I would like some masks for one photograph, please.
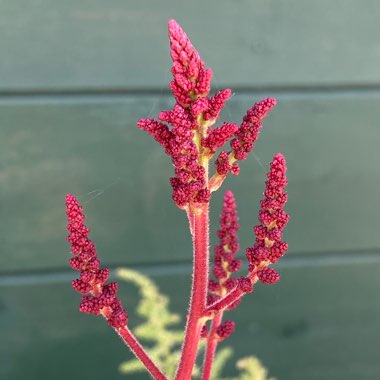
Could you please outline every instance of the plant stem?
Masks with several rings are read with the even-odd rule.
[[[215,311],[222,311],[226,309],[230,305],[246,294],[245,292],[238,287],[237,287],[229,293],[224,297],[215,302],[215,303],[208,306],[205,311],[205,316],[209,314],[210,312]],[[262,264],[247,276],[251,281],[252,285],[258,282],[257,271],[267,266],[269,262],[265,262]]]
[[[209,380],[211,375],[212,366],[214,359],[217,346],[219,339],[216,333],[216,331],[220,324],[222,320],[223,316],[223,311],[219,311],[215,316],[212,321],[210,331],[208,336],[205,355],[203,367],[202,380]]]
[[[182,347],[181,356],[176,375],[176,380],[190,380],[192,372],[195,363],[199,342],[201,329],[204,322],[204,313],[206,306],[208,279],[209,251],[209,203],[202,205],[202,212],[198,215],[194,215],[193,234],[193,271],[192,286],[190,300],[190,305],[187,318],[184,343]]]
[[[155,380],[167,380],[167,378],[156,365],[145,351],[144,349],[130,330],[126,326],[121,328],[115,329],[115,330],[125,343],[139,360],[140,360]]]
[[[206,316],[209,312],[216,311],[221,311],[225,309],[234,302],[238,300],[241,296],[245,294],[241,289],[237,288],[234,289],[234,290],[229,293],[224,297],[207,307],[206,310],[205,314]]]

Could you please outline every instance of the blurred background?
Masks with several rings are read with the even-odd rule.
[[[185,214],[173,205],[168,177],[173,173],[170,160],[152,138],[137,129],[135,122],[141,117],[153,117],[174,104],[167,87],[171,76],[166,20],[177,18],[208,66],[214,68],[214,90],[228,86],[235,92],[221,119],[239,123],[246,110],[264,96],[277,97],[278,104],[266,120],[254,155],[241,164],[241,175],[228,179],[222,188],[234,190],[240,214],[240,234],[242,251],[255,240],[252,232],[264,186],[265,174],[272,156],[281,150],[288,158],[289,198],[287,209],[292,218],[285,235],[291,249],[277,267],[283,279],[276,286],[257,286],[254,294],[245,298],[241,306],[227,317],[237,322],[236,333],[224,344],[235,347],[235,358],[256,354],[278,380],[372,380],[380,377],[380,307],[379,298],[380,276],[380,149],[380,3],[376,0],[306,0],[177,1],[117,0],[0,0],[0,274],[0,380],[45,379],[124,379],[118,372],[118,364],[132,356],[102,319],[77,312],[80,298],[69,286],[75,275],[68,267],[69,249],[66,240],[64,194],[73,192],[83,204],[102,263],[111,267],[128,266],[151,276],[171,299],[171,309],[182,314],[186,313],[190,283],[191,243]],[[138,298],[135,287],[123,285],[120,293],[131,316],[131,327],[137,322],[133,310]],[[212,241],[215,245],[222,194],[220,190],[212,199]],[[226,366],[226,375],[234,375],[234,359]],[[146,374],[132,379],[147,379]]]

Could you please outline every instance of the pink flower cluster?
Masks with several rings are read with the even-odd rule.
[[[266,266],[271,263],[276,263],[286,252],[288,248],[288,244],[282,241],[282,236],[284,228],[289,220],[289,216],[283,209],[287,199],[287,195],[284,191],[287,184],[286,171],[286,164],[285,157],[279,153],[274,157],[270,166],[270,170],[267,175],[266,188],[264,194],[265,198],[261,202],[261,208],[259,212],[259,218],[260,224],[254,227],[254,232],[256,236],[256,241],[253,246],[246,249],[246,256],[249,262],[249,270],[251,273],[255,272],[261,281],[268,284],[274,283],[279,280],[279,274],[272,268]]]
[[[209,282],[209,289],[208,304],[212,304],[221,297],[236,287],[239,281],[236,277],[231,277],[232,274],[240,269],[242,262],[241,260],[235,258],[236,254],[239,250],[239,246],[237,232],[239,228],[235,199],[233,193],[229,190],[225,192],[222,213],[220,219],[220,228],[218,232],[219,243],[214,249],[213,273],[216,280],[210,279]]]
[[[115,282],[107,283],[109,276],[109,268],[100,268],[100,263],[96,253],[95,244],[87,237],[90,231],[84,224],[85,217],[77,200],[74,196],[70,194],[66,196],[66,211],[68,223],[67,228],[69,232],[68,241],[71,245],[71,251],[75,256],[68,261],[74,270],[80,271],[80,275],[78,279],[72,281],[72,285],[74,289],[83,295],[80,307],[81,312],[93,314],[97,315],[102,314],[107,320],[109,324],[115,328],[123,327],[127,324],[128,320],[127,314],[117,296],[118,284]]]
[[[215,163],[217,173],[223,176],[227,175],[230,171],[233,174],[239,174],[239,169],[236,163],[232,164],[235,160],[242,160],[246,159],[249,153],[253,150],[255,142],[257,141],[262,126],[261,122],[272,108],[276,105],[276,100],[272,98],[266,98],[257,103],[249,110],[247,112],[241,124],[234,133],[235,137],[230,144],[231,148],[230,152],[223,151],[219,154]]]
[[[212,78],[212,69],[205,69],[204,64],[199,55],[192,45],[189,39],[175,20],[169,20],[168,26],[171,50],[171,57],[173,61],[172,73],[174,79],[170,84],[173,95],[179,104],[185,107],[189,107],[196,98],[208,95]]]
[[[194,130],[197,125],[194,118],[188,109],[183,108],[177,104],[171,111],[161,112],[160,115],[161,120],[164,120],[172,125],[172,129],[170,131],[167,125],[152,119],[140,119],[137,124],[139,128],[143,129],[155,138],[165,149],[166,153],[170,155],[175,169],[175,177],[170,178],[170,182],[173,189],[172,197],[178,207],[184,208],[190,203],[207,203],[210,198],[210,192],[207,187],[206,182],[206,172],[204,167],[198,163],[198,150],[196,145],[193,140],[194,134]]]
[[[239,172],[239,168],[235,161],[245,159],[254,146],[259,134],[262,120],[275,104],[275,100],[270,98],[258,102],[247,113],[241,125],[230,123],[225,123],[214,129],[210,128],[216,121],[227,100],[231,97],[231,89],[225,89],[218,92],[213,96],[209,96],[212,73],[210,68],[206,68],[198,53],[194,48],[189,39],[175,20],[170,20],[168,25],[171,51],[173,80],[169,84],[177,104],[169,111],[164,111],[159,114],[159,120],[148,118],[140,119],[137,123],[138,127],[144,130],[154,138],[171,158],[175,171],[175,176],[169,179],[173,190],[172,197],[179,208],[197,208],[199,204],[209,203],[211,192],[216,188],[208,186],[208,162],[220,147],[221,149],[230,139],[231,151],[222,150],[215,163],[217,174],[224,177],[230,172],[236,176]]]

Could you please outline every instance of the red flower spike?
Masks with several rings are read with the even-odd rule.
[[[260,281],[265,284],[273,284],[279,281],[280,277],[280,275],[272,268],[267,267],[257,272],[257,275]]]
[[[238,224],[233,195],[226,193],[224,201],[223,213],[220,221],[221,227],[218,232],[219,244],[215,248],[213,271],[216,280],[208,281],[207,263],[208,255],[208,205],[212,192],[219,188],[228,174],[238,175],[240,170],[237,161],[246,159],[249,153],[253,150],[261,129],[263,120],[277,102],[271,98],[263,99],[257,103],[246,113],[240,126],[230,123],[224,123],[216,128],[212,128],[231,93],[230,89],[221,90],[213,96],[209,95],[212,76],[212,69],[206,69],[204,63],[186,35],[176,21],[170,20],[168,25],[170,44],[170,52],[173,63],[171,70],[173,77],[170,87],[176,101],[173,109],[159,113],[159,120],[149,119],[141,119],[138,123],[138,127],[144,130],[154,138],[171,158],[174,168],[174,176],[169,180],[173,190],[172,197],[178,207],[187,210],[194,246],[194,268],[197,268],[193,281],[192,292],[184,343],[178,368],[176,379],[190,378],[195,360],[200,331],[199,314],[205,307],[205,287],[209,290],[208,305],[202,318],[213,318],[208,336],[204,372],[201,378],[209,379],[217,341],[216,336],[218,326],[221,337],[227,335],[222,326],[223,311],[235,308],[244,292],[252,291],[252,284],[258,280],[258,271],[265,281],[273,280],[274,276],[265,275],[263,271],[269,264],[278,260],[287,251],[287,244],[282,241],[282,232],[289,219],[288,215],[282,209],[288,199],[283,190],[287,184],[285,162],[282,155],[278,155],[274,158],[266,182],[265,199],[261,201],[261,210],[259,216],[260,225],[255,227],[256,241],[253,247],[247,249],[246,254],[249,264],[249,275],[238,280],[230,276],[240,268],[241,262],[235,258],[239,245],[237,241]],[[74,228],[70,237],[73,242],[73,253],[79,254],[85,268],[92,271],[92,258],[81,257],[86,252],[93,250],[85,232]],[[216,173],[208,179],[209,161],[219,148],[223,148],[229,142],[230,149],[221,151],[217,156],[215,163]],[[110,291],[110,300],[105,296],[113,311],[110,315],[118,313],[122,309]],[[108,293],[108,289],[101,281],[98,285],[99,292]],[[81,224],[80,213],[74,217],[77,224]],[[82,240],[75,233],[86,235]],[[73,266],[83,265],[76,261]]]
[[[218,118],[220,112],[223,108],[228,99],[231,97],[232,92],[230,89],[226,89],[216,93],[209,101],[208,104],[208,108],[206,112],[204,112],[203,117],[205,120],[214,119]]]
[[[73,269],[80,271],[80,278],[72,281],[73,288],[80,293],[87,294],[82,299],[79,309],[81,312],[98,315],[102,313],[106,318],[111,326],[118,328],[126,325],[127,315],[116,295],[118,285],[116,282],[103,285],[108,279],[109,275],[109,269],[105,268],[99,269],[100,263],[97,257],[95,246],[87,236],[89,234],[89,230],[84,224],[85,217],[81,207],[76,199],[73,195],[66,195],[66,209],[68,224],[67,228],[70,233],[68,241],[71,243],[72,252],[80,255],[72,258],[69,262]]]
[[[207,137],[202,140],[202,146],[209,148],[210,152],[213,153],[220,147],[222,147],[226,142],[230,140],[230,139],[237,130],[238,126],[233,123],[224,123],[219,127],[215,128]]]
[[[227,320],[224,322],[218,327],[216,332],[220,339],[223,340],[229,337],[235,330],[235,322],[230,320]]]
[[[222,213],[220,219],[220,229],[218,230],[219,244],[214,247],[214,258],[213,273],[216,280],[209,280],[208,294],[207,299],[207,305],[210,306],[218,302],[228,294],[233,293],[239,284],[239,279],[230,276],[235,272],[239,270],[241,265],[241,260],[236,259],[235,257],[239,247],[237,232],[239,228],[235,199],[232,191],[225,191]],[[207,351],[206,358],[214,349],[210,348],[218,342],[228,337],[234,330],[234,322],[230,321],[222,322],[223,316],[223,311],[217,308],[210,312],[213,316],[210,331],[207,335]],[[237,306],[240,300],[238,300],[229,305],[228,310],[230,310]]]
[[[249,273],[256,274],[260,281],[267,284],[271,284],[277,282],[281,276],[273,269],[266,267],[271,263],[276,263],[286,252],[288,248],[288,244],[282,241],[282,235],[285,227],[289,220],[289,215],[282,209],[288,197],[284,191],[287,184],[286,169],[287,171],[285,157],[279,153],[273,158],[269,171],[267,175],[266,188],[264,192],[265,199],[260,202],[261,206],[259,213],[259,220],[261,224],[254,227],[254,232],[256,236],[256,241],[254,246],[246,249],[246,256],[249,262]],[[252,120],[260,116],[251,115]]]

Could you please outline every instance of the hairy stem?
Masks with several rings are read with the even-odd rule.
[[[227,295],[214,303],[207,307],[205,314],[206,315],[211,312],[214,311],[219,311],[217,312],[224,310],[230,305],[236,301],[240,298],[245,294],[241,289],[237,288],[236,289],[227,294]]]
[[[216,333],[217,329],[222,321],[223,315],[223,311],[219,311],[215,316],[212,321],[210,331],[208,336],[203,367],[202,380],[208,380],[210,379],[212,367],[214,359],[217,346],[219,339]]]
[[[192,372],[195,363],[200,337],[201,329],[204,323],[204,313],[206,306],[206,302],[208,279],[209,251],[209,205],[205,203],[202,207],[202,212],[198,215],[194,215],[193,232],[193,273],[189,312],[188,312],[184,343],[182,347],[181,356],[176,375],[176,380],[190,380]]]
[[[121,328],[115,329],[115,330],[122,339],[123,341],[130,349],[134,354],[143,364],[148,371],[155,380],[167,380],[167,378],[156,365],[145,351],[144,349],[130,330],[129,330],[127,326]]]
[[[226,308],[246,294],[245,292],[238,287],[237,287],[229,293],[224,297],[220,299],[214,303],[208,306],[205,311],[205,316],[210,314],[210,312],[221,311],[225,310]],[[257,272],[258,270],[264,268],[269,264],[265,262],[247,276],[251,281],[252,285],[258,281]]]

